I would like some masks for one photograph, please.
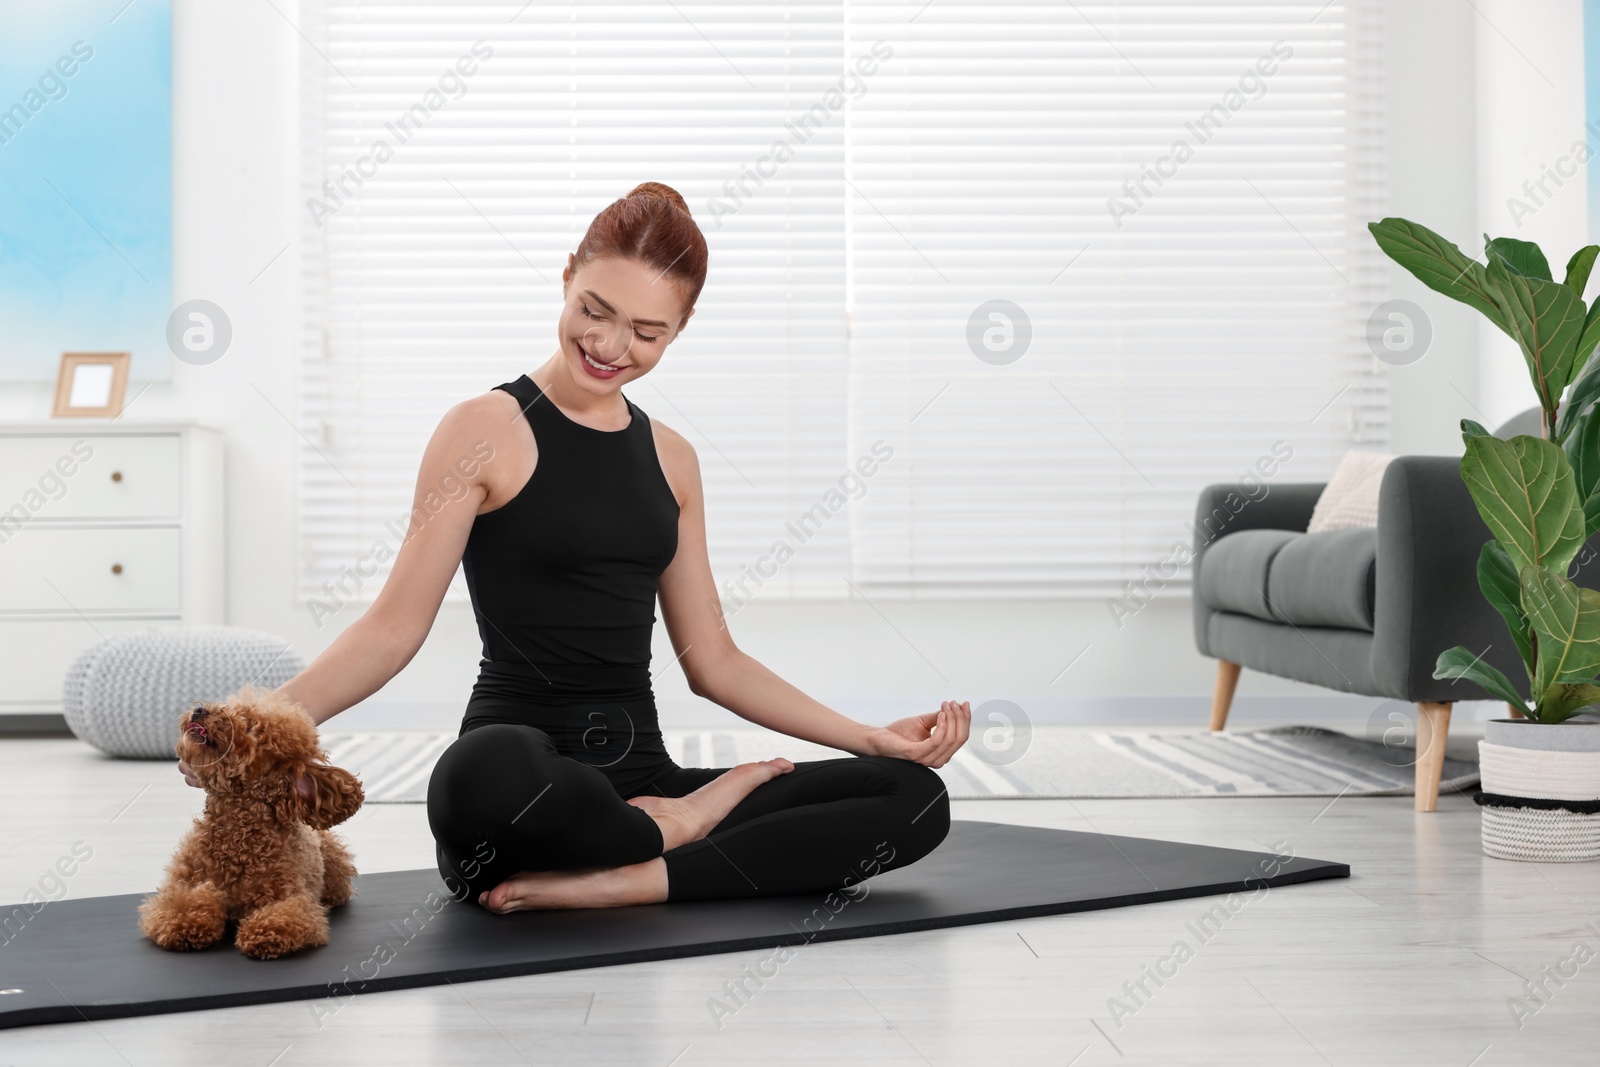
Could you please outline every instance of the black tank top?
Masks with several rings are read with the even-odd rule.
[[[516,496],[503,506],[476,517],[463,554],[465,578],[477,619],[485,662],[535,668],[572,666],[571,671],[547,670],[552,677],[610,679],[647,679],[659,576],[676,555],[679,507],[658,459],[649,417],[624,396],[632,418],[624,430],[604,431],[582,425],[565,416],[528,376],[497,386],[517,399],[536,439],[536,469]]]

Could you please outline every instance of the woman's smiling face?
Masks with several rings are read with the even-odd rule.
[[[575,270],[570,261],[563,274],[565,304],[557,327],[562,350],[575,381],[600,383],[635,379],[652,369],[694,310],[684,311],[679,281],[635,260],[605,256],[596,258]]]

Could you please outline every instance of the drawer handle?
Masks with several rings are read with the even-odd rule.
[[[123,478],[122,472],[118,471],[112,471],[110,477],[113,482],[120,482]]]
[[[114,563],[111,567],[111,573],[120,575],[124,569],[120,563]]]

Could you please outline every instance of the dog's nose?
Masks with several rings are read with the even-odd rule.
[[[203,719],[206,713],[206,709],[202,706],[196,706],[190,710],[189,722],[198,722]]]

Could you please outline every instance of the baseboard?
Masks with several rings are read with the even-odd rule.
[[[0,737],[68,737],[73,736],[67,725],[64,715],[60,713],[38,712],[19,712],[17,713],[0,713]]]

